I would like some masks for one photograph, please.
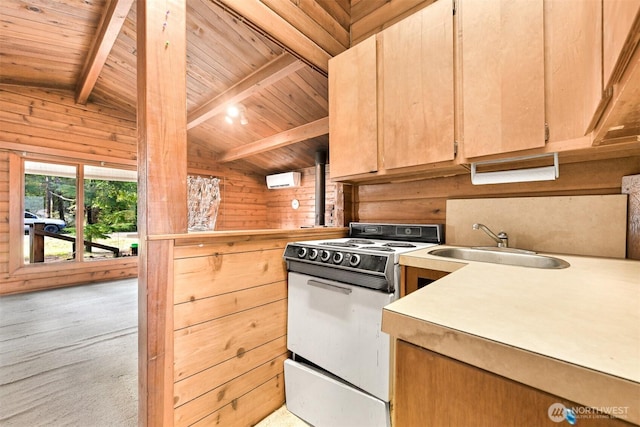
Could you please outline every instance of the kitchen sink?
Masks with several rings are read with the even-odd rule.
[[[429,254],[437,256],[465,260],[509,265],[526,267],[548,269],[561,269],[569,267],[569,263],[561,259],[553,257],[537,254],[533,252],[523,250],[507,248],[478,248],[456,247],[454,248],[440,248],[429,251]]]

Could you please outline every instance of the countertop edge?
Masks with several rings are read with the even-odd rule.
[[[409,316],[384,308],[382,319],[382,331],[396,338],[504,377],[588,407],[599,408],[627,406],[627,413],[623,420],[640,425],[640,384],[635,382],[575,365],[540,354],[521,349]],[[606,396],[603,396],[602,390],[606,390]]]

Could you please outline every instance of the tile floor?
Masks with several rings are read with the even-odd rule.
[[[309,427],[310,425],[300,419],[287,410],[286,406],[284,405],[274,412],[255,426],[256,427]]]

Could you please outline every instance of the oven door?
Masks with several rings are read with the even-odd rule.
[[[382,309],[395,299],[394,295],[365,288],[297,273],[290,272],[288,278],[288,349],[298,355],[323,369],[386,402],[390,401],[390,337],[381,331]]]

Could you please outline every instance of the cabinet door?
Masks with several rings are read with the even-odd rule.
[[[427,350],[397,339],[396,350],[395,387],[393,421],[394,426],[514,426],[518,425],[555,427],[565,425],[552,420],[549,414],[549,409],[552,405],[560,403],[570,408],[577,408],[578,413],[593,414],[594,417],[579,416],[578,425],[597,427],[623,427],[632,425],[622,420],[609,417],[564,399]]]
[[[545,100],[546,120],[549,126],[549,142],[570,140],[584,136],[597,109],[602,93],[602,5],[596,1],[572,0],[544,0]]]
[[[377,103],[376,38],[373,36],[333,58],[329,62],[329,113],[330,175],[332,179],[340,177],[377,171],[378,156],[377,149]]]
[[[622,52],[623,47],[636,18],[640,10],[640,0],[603,0],[603,72],[605,88],[616,82],[611,80],[621,77],[618,75],[614,75],[615,66]]]
[[[453,13],[451,2],[438,1],[383,31],[382,38],[382,96],[383,119],[382,123],[383,165],[387,169],[418,165],[454,159],[454,122]]]
[[[461,0],[457,11],[460,21],[461,83],[463,110],[462,136],[465,157],[475,157],[541,147],[545,145],[544,107],[543,0]]]

